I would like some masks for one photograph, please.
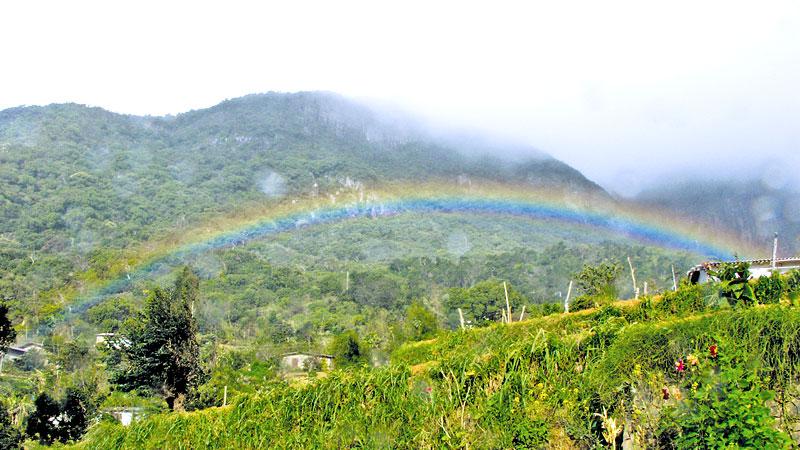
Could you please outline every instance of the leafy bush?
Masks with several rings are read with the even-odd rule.
[[[569,307],[569,312],[575,312],[600,306],[599,302],[598,302],[596,297],[591,296],[587,295],[580,295],[570,302]]]
[[[678,449],[732,448],[788,448],[792,445],[789,437],[776,429],[774,420],[770,414],[770,409],[764,404],[773,398],[774,394],[761,388],[755,372],[744,373],[742,369],[730,368],[722,372],[717,376],[709,376],[696,388],[690,389],[690,394],[686,401],[674,409],[669,410],[662,418],[661,444],[669,443]]]
[[[786,286],[786,291],[791,294],[795,294],[800,293],[800,270],[796,269],[789,272],[786,276],[785,282]]]
[[[616,297],[616,291],[615,282],[622,268],[617,264],[613,264],[606,261],[595,266],[587,264],[575,275],[578,285],[587,295],[594,296]]]
[[[755,303],[755,295],[751,286],[748,280],[750,275],[749,267],[749,263],[743,262],[723,263],[718,270],[710,273],[720,280],[720,285],[721,295],[727,298],[730,305],[735,307],[739,305],[750,306]]]
[[[779,302],[784,291],[785,287],[783,279],[779,273],[775,270],[770,277],[765,276],[759,277],[755,284],[754,293],[757,301],[762,304],[773,304]]]
[[[361,341],[356,331],[352,330],[348,330],[334,337],[329,349],[330,353],[335,357],[335,363],[337,368],[357,365],[368,364],[370,360],[369,351]]]
[[[543,448],[548,441],[549,433],[547,422],[544,420],[522,420],[514,423],[513,428],[513,447],[516,449],[538,449]]]
[[[6,450],[19,449],[23,437],[21,433],[13,424],[9,413],[4,403],[0,402],[0,449]]]

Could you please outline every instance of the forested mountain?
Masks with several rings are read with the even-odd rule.
[[[304,227],[297,221],[278,232],[180,252],[195,233],[204,238],[228,229],[278,211],[344,204],[342,199],[387,192],[480,192],[481,186],[503,198],[540,193],[564,210],[622,204],[570,166],[537,151],[482,138],[434,132],[412,118],[388,114],[328,93],[252,95],[172,117],[136,117],[73,104],[13,108],[0,112],[0,300],[10,307],[6,322],[15,326],[17,342],[42,342],[51,362],[29,356],[13,363],[0,382],[0,396],[11,398],[20,410],[56,416],[77,404],[95,418],[101,407],[142,406],[150,413],[173,407],[195,409],[218,406],[280,381],[279,355],[299,351],[335,354],[340,367],[388,364],[391,354],[407,342],[431,338],[444,329],[484,326],[501,320],[502,311],[513,308],[515,317],[536,318],[562,311],[570,294],[572,312],[636,295],[626,265],[632,260],[639,289],[654,294],[674,290],[682,272],[705,256],[632,241],[624,226],[610,230],[583,220],[480,210],[407,210],[403,214],[357,215]],[[178,367],[193,366],[184,383],[164,384],[161,356],[168,349]],[[122,345],[95,346],[95,333],[113,333],[131,339]],[[686,195],[673,205],[653,195],[642,200],[675,209],[692,199]],[[732,202],[711,218],[721,224],[736,208]],[[88,422],[65,435],[61,441],[80,438]],[[184,337],[183,348],[173,348],[172,331]],[[710,291],[691,303],[717,301]],[[48,443],[35,426],[27,435]],[[319,367],[302,367],[311,380]],[[40,395],[33,406],[30,400],[45,391],[64,402]],[[168,264],[157,264],[163,254],[175,256]]]
[[[779,236],[779,255],[785,257],[793,256],[800,251],[800,193],[790,187],[772,187],[762,180],[705,180],[694,179],[672,184],[653,187],[643,192],[636,198],[637,203],[673,211],[679,215],[702,218],[710,226],[733,230],[744,239],[763,248],[763,257],[771,256],[773,234],[777,232]]]
[[[114,248],[125,248],[184,225],[255,202],[278,201],[285,197],[324,195],[350,184],[373,186],[386,183],[440,180],[467,183],[481,179],[573,191],[605,192],[571,167],[544,155],[516,164],[490,155],[505,151],[482,142],[459,148],[459,139],[435,137],[410,118],[389,117],[332,93],[269,94],[243,97],[173,117],[142,117],[122,115],[74,104],[14,108],[0,112],[0,268],[3,272],[0,294],[5,299],[25,299],[69,280],[72,274],[90,268],[92,260]]]

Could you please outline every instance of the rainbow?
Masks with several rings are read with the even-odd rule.
[[[228,218],[213,220],[190,232],[184,232],[158,245],[149,245],[162,250],[143,253],[135,267],[77,297],[71,310],[80,311],[109,297],[129,290],[135,282],[166,272],[188,260],[192,256],[218,249],[235,246],[302,228],[334,223],[357,218],[381,218],[410,213],[490,214],[500,216],[512,216],[574,224],[615,233],[645,244],[686,251],[712,258],[729,258],[737,252],[750,250],[734,235],[663,213],[634,208],[609,199],[561,192],[532,192],[528,189],[491,186],[483,188],[450,186],[412,186],[372,192],[365,196],[363,191],[350,191],[334,196],[289,200],[255,207]]]

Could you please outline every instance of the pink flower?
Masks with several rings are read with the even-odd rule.
[[[430,387],[426,387],[425,390],[425,392],[430,394],[432,392],[432,388]]]
[[[680,373],[682,373],[685,371],[686,367],[682,358],[678,358],[680,359],[675,363],[676,371]]]

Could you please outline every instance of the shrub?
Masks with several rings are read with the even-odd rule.
[[[771,304],[778,303],[784,291],[785,286],[782,278],[776,270],[770,277],[764,276],[758,278],[754,288],[754,293],[758,302],[762,304]]]
[[[751,286],[748,281],[750,274],[749,267],[749,263],[743,262],[737,262],[735,263],[725,263],[721,265],[719,269],[711,274],[720,280],[720,289],[722,297],[726,297],[730,305],[734,307],[739,305],[750,306],[755,303],[755,295]]]
[[[366,346],[361,341],[355,330],[348,330],[334,337],[329,349],[330,353],[335,357],[335,363],[337,368],[341,368],[349,366],[368,364],[370,360],[369,352]]]
[[[770,409],[764,404],[773,398],[774,394],[760,387],[756,374],[752,372],[748,374],[737,368],[730,368],[715,376],[707,377],[698,387],[691,389],[687,400],[674,409],[668,410],[662,417],[660,440],[663,445],[681,449],[722,448],[788,448],[792,445],[789,437],[775,428],[775,421],[770,414]]]
[[[704,290],[705,286],[697,284],[698,285],[683,285],[676,291],[668,291],[664,293],[661,301],[655,304],[656,309],[671,315],[679,315],[682,313],[691,313],[703,311],[707,305],[704,296]]]
[[[547,423],[543,420],[523,420],[514,423],[513,428],[514,437],[513,442],[515,449],[536,449],[543,448],[548,441],[548,428]]]
[[[795,269],[786,274],[785,278],[786,291],[790,294],[800,294],[800,270]]]
[[[22,441],[22,434],[13,424],[10,416],[4,404],[0,402],[0,449],[19,449]]]

